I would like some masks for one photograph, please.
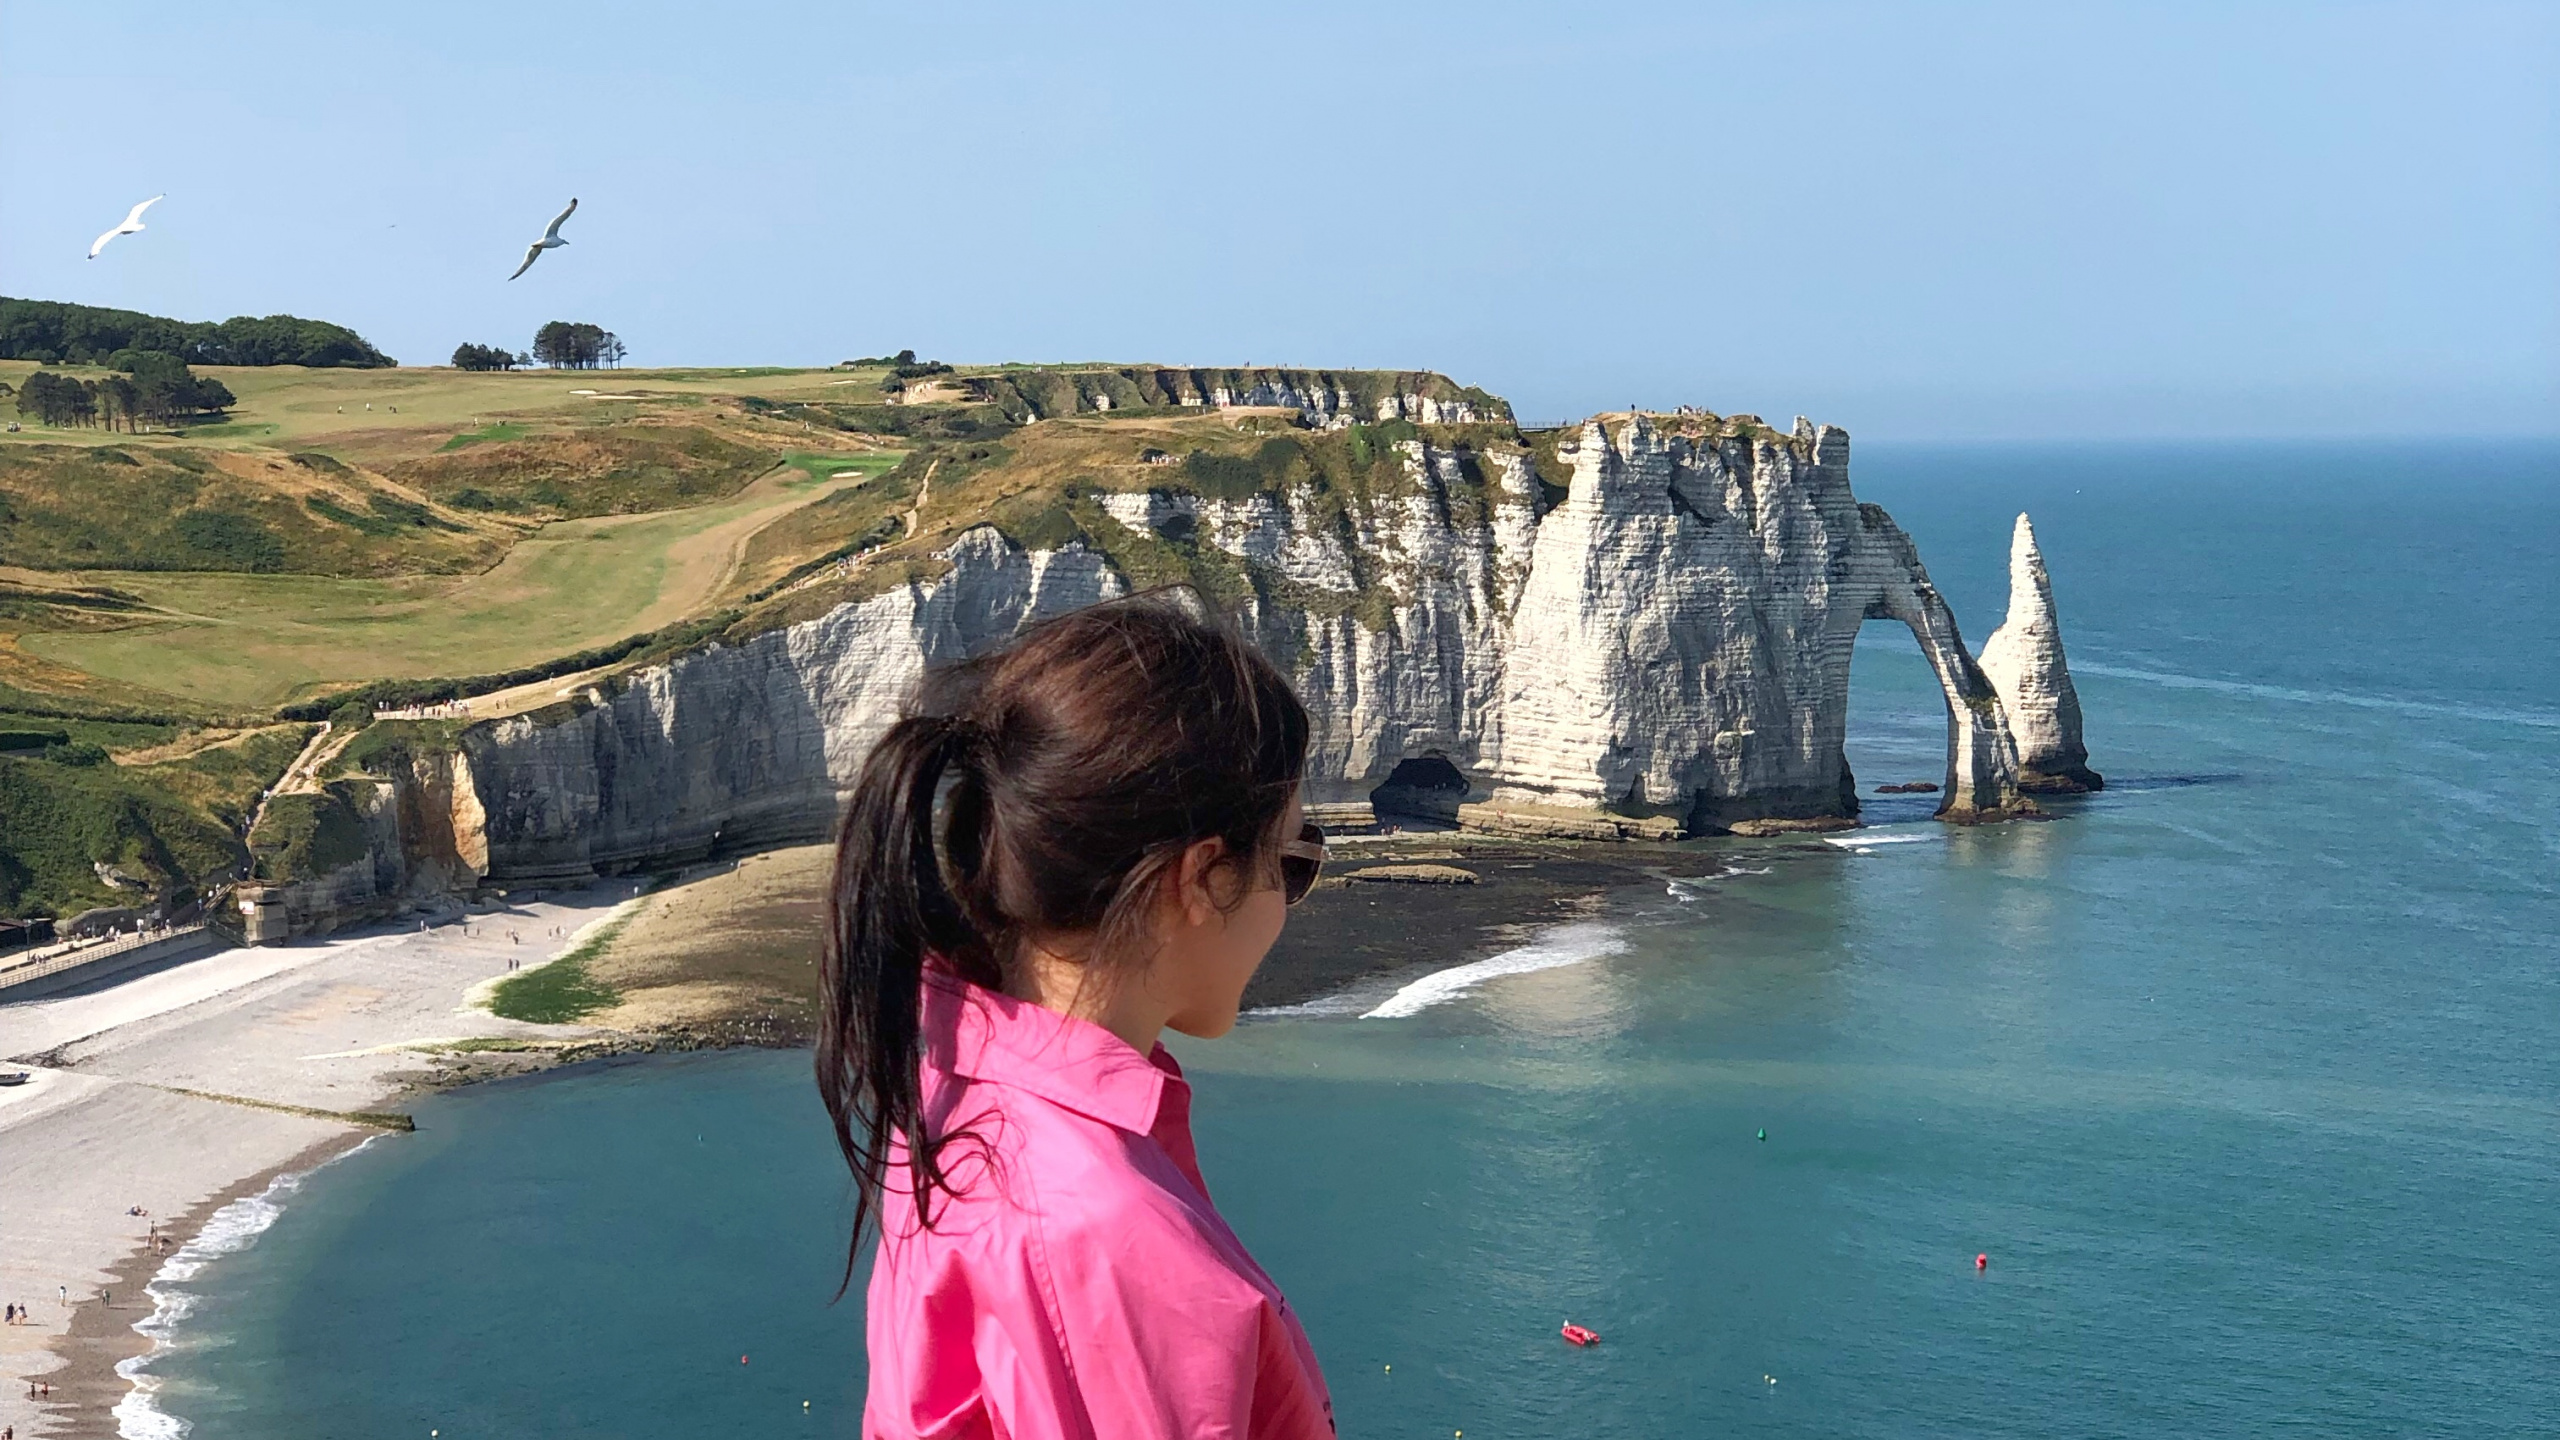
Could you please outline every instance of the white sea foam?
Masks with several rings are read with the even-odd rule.
[[[1403,1018],[1455,998],[1491,979],[1562,967],[1621,952],[1627,948],[1625,932],[1617,926],[1601,922],[1575,922],[1546,930],[1534,942],[1475,962],[1444,969],[1407,984],[1361,1017],[1365,1019]]]
[[[280,1175],[259,1194],[236,1200],[215,1211],[198,1234],[176,1250],[144,1288],[154,1301],[153,1313],[132,1327],[153,1342],[149,1352],[119,1362],[115,1371],[133,1387],[112,1410],[121,1440],[180,1440],[192,1429],[188,1421],[161,1408],[155,1399],[160,1383],[147,1367],[174,1344],[173,1330],[196,1310],[197,1296],[179,1287],[199,1275],[212,1261],[248,1249],[281,1216],[283,1204],[298,1190],[310,1171]],[[344,1153],[350,1156],[383,1137],[376,1135]]]
[[[1314,999],[1290,1004],[1259,1007],[1242,1013],[1246,1018],[1259,1019],[1298,1018],[1317,1018],[1358,1014],[1364,1002],[1353,992],[1347,991],[1320,996]]]

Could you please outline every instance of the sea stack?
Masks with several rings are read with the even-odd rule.
[[[2020,513],[2014,527],[2010,569],[2011,595],[2005,621],[1986,641],[1978,663],[2000,694],[2019,760],[2018,788],[2041,793],[2079,793],[2103,789],[2103,778],[2087,766],[2081,712],[2061,642],[2049,575],[2028,514]]]

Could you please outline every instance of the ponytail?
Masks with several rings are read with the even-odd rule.
[[[965,723],[944,715],[901,719],[882,739],[864,764],[841,828],[822,952],[816,1066],[818,1086],[856,1185],[854,1238],[877,1218],[895,1136],[922,1137],[920,1008],[923,972],[929,956],[941,956],[987,984],[996,978],[941,873],[934,830],[936,798],[944,776],[967,747]],[[920,1213],[935,1188],[949,1189],[932,1144],[915,1143],[907,1151]]]

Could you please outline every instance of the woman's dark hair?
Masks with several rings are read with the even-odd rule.
[[[929,1224],[933,1192],[953,1190],[939,1157],[948,1136],[928,1133],[919,1076],[921,983],[929,962],[995,990],[1027,939],[1089,934],[1088,961],[1131,960],[1160,880],[1188,847],[1210,837],[1226,842],[1226,863],[1253,877],[1275,867],[1278,824],[1302,776],[1310,722],[1285,678],[1228,623],[1198,617],[1185,591],[1153,591],[1040,623],[1002,649],[932,673],[862,766],[839,835],[821,969],[817,1083],[856,1183],[855,1247],[878,1212],[894,1138],[902,1139],[919,1218]]]

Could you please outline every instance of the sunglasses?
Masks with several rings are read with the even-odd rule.
[[[1294,907],[1312,891],[1328,853],[1323,828],[1311,822],[1303,825],[1298,839],[1282,843],[1279,848],[1281,873],[1285,903]]]

